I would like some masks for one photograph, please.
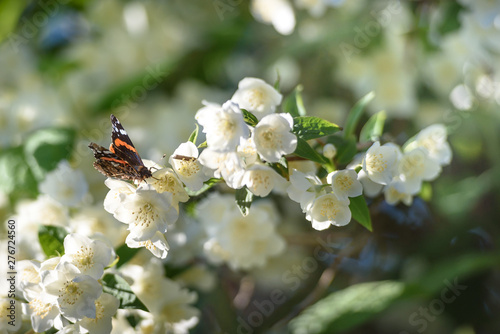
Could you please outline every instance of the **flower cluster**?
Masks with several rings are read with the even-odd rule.
[[[210,261],[217,264],[226,263],[234,270],[261,267],[267,262],[268,258],[275,256],[284,251],[285,247],[284,239],[277,233],[276,226],[279,221],[279,214],[270,200],[257,201],[252,207],[249,215],[243,216],[235,205],[233,196],[227,195],[214,194],[199,204],[197,215],[208,237],[204,245],[204,250]]]
[[[346,169],[332,172],[327,175],[327,184],[325,187],[321,180],[313,174],[305,174],[295,169],[290,178],[291,184],[287,189],[289,197],[300,204],[302,209],[306,214],[306,218],[312,222],[312,227],[318,230],[323,230],[329,227],[330,225],[341,226],[348,224],[351,219],[351,212],[349,208],[349,201],[348,197],[356,197],[362,195],[362,186],[355,171]]]
[[[92,240],[82,235],[76,234],[68,234],[64,240],[64,254],[60,257],[54,257],[42,262],[26,260],[20,262],[20,287],[27,303],[23,305],[23,313],[30,317],[33,328],[36,332],[43,332],[53,327],[60,330],[67,330],[67,326],[73,326],[77,332],[106,333],[111,332],[111,318],[119,307],[119,301],[113,296],[104,292],[99,280],[103,276],[104,270],[112,261],[114,252],[111,247],[98,240]]]
[[[201,164],[209,169],[211,177],[222,178],[230,188],[239,189],[245,186],[255,195],[263,197],[268,195],[274,188],[284,185],[285,180],[265,162],[274,163],[279,161],[283,156],[294,152],[297,145],[297,138],[291,131],[293,127],[293,120],[290,114],[282,113],[274,113],[277,106],[281,103],[282,97],[274,88],[260,79],[254,78],[246,78],[240,81],[238,90],[234,94],[232,98],[221,106],[209,103],[203,108],[198,111],[195,117],[199,124],[203,126],[203,131],[206,135],[207,148],[200,154],[199,160]],[[241,108],[251,113],[259,120],[254,127],[246,124],[244,112]]]
[[[131,311],[139,314],[144,320],[137,327],[146,330],[148,322],[153,322],[158,333],[168,332],[183,333],[198,323],[199,311],[190,305],[197,300],[196,294],[182,287],[180,283],[166,278],[161,262],[154,258],[150,261],[142,262],[143,266],[129,264],[119,270],[118,275],[122,276],[130,285],[131,292],[126,292],[127,288],[125,281],[115,284],[107,282],[106,292],[103,292],[103,282],[107,276],[117,275],[116,270],[106,269],[117,263],[114,250],[103,241],[94,240],[77,233],[70,233],[64,239],[64,255],[50,258],[44,261],[24,260],[19,262],[20,274],[20,288],[26,301],[22,306],[23,314],[30,318],[32,328],[37,332],[43,332],[53,327],[61,333],[86,333],[107,334],[116,326],[114,317],[118,310],[122,301],[129,302],[133,292],[145,305],[149,312],[138,310]],[[129,330],[134,330],[129,323],[121,325]],[[124,298],[124,293],[129,295]]]
[[[400,202],[410,205],[413,197],[420,192],[423,182],[433,181],[452,159],[445,126],[437,124],[423,130],[401,147],[392,143],[372,142],[366,152],[351,152],[351,163],[339,160],[337,153],[345,150],[346,140],[336,135],[341,127],[317,117],[296,115],[290,112],[278,90],[261,79],[247,77],[241,81],[231,99],[221,105],[207,102],[195,115],[206,140],[197,146],[198,137],[202,135],[197,127],[188,141],[180,144],[168,160],[170,166],[162,166],[149,160],[142,161],[153,174],[148,179],[132,182],[109,178],[104,181],[109,190],[104,200],[104,209],[118,221],[127,225],[128,234],[124,242],[129,248],[146,248],[139,265],[131,261],[113,272],[130,284],[131,293],[138,297],[148,310],[117,311],[120,305],[119,294],[103,293],[103,273],[115,257],[113,247],[123,243],[121,233],[113,233],[115,240],[110,239],[96,232],[104,219],[100,209],[88,206],[78,210],[66,210],[67,206],[75,207],[87,201],[88,184],[80,172],[71,168],[68,162],[62,161],[55,170],[46,174],[39,187],[42,194],[34,201],[21,202],[18,207],[20,224],[28,228],[40,223],[59,226],[72,232],[64,240],[64,255],[44,260],[35,254],[25,254],[40,261],[23,261],[21,289],[26,302],[23,312],[30,317],[34,331],[44,331],[52,327],[62,331],[109,333],[111,326],[128,330],[131,325],[118,319],[134,315],[141,319],[135,327],[145,331],[185,333],[198,323],[200,312],[192,306],[198,296],[184,287],[181,282],[204,289],[212,285],[213,279],[203,266],[189,268],[176,280],[167,277],[161,259],[167,259],[171,243],[176,254],[185,247],[188,255],[176,263],[183,263],[203,254],[207,261],[216,265],[225,264],[233,270],[251,270],[262,268],[285,251],[286,243],[279,230],[280,215],[273,201],[265,197],[271,194],[285,196],[297,203],[315,230],[347,225],[356,213],[352,207],[368,206],[363,196],[373,197],[383,193],[387,203],[395,205]],[[193,197],[214,188],[222,192],[211,192],[188,213],[182,206]],[[41,255],[36,234],[27,233],[20,242],[33,244],[28,248]],[[207,284],[196,283],[192,276],[207,276]],[[116,312],[119,318],[110,320]]]
[[[435,124],[423,130],[404,146],[404,151],[397,144],[387,143],[382,146],[378,140],[362,155],[361,163],[348,165],[348,169],[334,171],[328,174],[325,185],[314,173],[303,173],[295,169],[290,177],[290,185],[287,190],[289,197],[300,204],[302,209],[306,214],[306,218],[312,222],[313,229],[322,230],[328,228],[330,224],[337,226],[342,226],[350,223],[351,217],[349,197],[356,197],[364,194],[369,197],[374,197],[383,192],[387,203],[393,205],[402,202],[407,205],[411,205],[413,197],[420,192],[424,181],[431,181],[437,178],[441,171],[441,167],[450,163],[451,159],[451,150],[447,141],[446,128],[440,124]]]
[[[171,168],[165,168],[149,163],[156,170],[151,178],[137,187],[127,182],[108,179],[105,184],[111,189],[104,203],[105,209],[114,215],[116,219],[129,225],[130,232],[126,242],[131,247],[146,246],[156,257],[165,258],[169,247],[163,234],[177,219],[179,212],[179,202],[185,202],[189,199],[184,186],[193,191],[200,191],[210,178],[223,180],[228,187],[234,189],[246,188],[255,196],[266,197],[274,190],[278,193],[287,193],[290,199],[299,203],[307,220],[311,221],[313,228],[322,231],[331,225],[340,226],[348,224],[352,217],[350,205],[353,198],[359,198],[364,192],[366,196],[374,197],[383,191],[387,203],[396,204],[401,201],[410,206],[413,196],[420,192],[423,181],[433,181],[439,174],[442,166],[451,161],[451,151],[446,140],[446,129],[441,125],[434,125],[423,130],[401,149],[398,145],[391,143],[381,144],[377,140],[362,156],[359,164],[351,163],[344,169],[336,170],[334,160],[338,148],[331,144],[324,145],[323,153],[334,165],[325,166],[330,172],[321,180],[318,176],[318,164],[305,172],[291,167],[286,156],[296,152],[299,138],[294,132],[294,119],[291,114],[277,112],[283,97],[274,87],[257,78],[245,78],[238,84],[238,89],[230,100],[221,105],[204,101],[205,106],[198,111],[195,118],[202,127],[206,142],[197,147],[195,143],[197,136],[179,146],[169,160]],[[261,216],[258,204],[253,208],[249,216],[243,218],[234,205],[228,205],[228,196],[204,201],[211,203],[207,207],[217,207],[222,214],[205,213],[199,216],[206,231],[207,241],[204,247],[205,251],[213,261],[229,263],[232,268],[247,268],[264,263],[263,259],[280,251],[282,242],[276,242],[276,237],[268,235],[267,239],[259,240],[262,249],[267,249],[263,244],[272,243],[276,247],[263,252],[252,261],[236,250],[245,242],[246,250],[254,249],[252,236],[238,241],[240,231],[255,231]],[[282,164],[287,171],[276,170],[276,164]],[[273,222],[266,218],[267,226],[272,226]]]
[[[164,234],[167,230],[168,225],[174,223],[178,216],[178,210],[174,207],[172,193],[166,192],[159,193],[151,184],[144,183],[136,187],[124,181],[109,179],[105,183],[110,189],[105,199],[104,204],[106,211],[110,212],[118,220],[128,225],[129,234],[126,240],[126,244],[132,248],[145,247],[156,256],[162,258],[166,257],[168,250],[168,245],[165,239]]]
[[[131,289],[148,308],[149,313],[142,312],[143,320],[139,327],[146,331],[146,328],[154,329],[155,333],[187,333],[189,329],[198,323],[199,315],[200,311],[191,305],[197,300],[197,294],[182,287],[180,283],[165,277],[165,273],[162,262],[154,258],[145,264],[139,265],[134,264],[126,265],[121,271],[123,275],[130,283]]]
[[[372,191],[370,195],[374,197],[382,190],[387,203],[395,205],[401,201],[407,205],[411,205],[414,196],[420,192],[424,181],[434,181],[441,172],[442,166],[449,164],[451,160],[451,150],[447,141],[446,128],[439,123],[428,127],[419,132],[412,141],[405,145],[403,150],[397,145],[390,143],[382,145],[377,141],[367,150],[362,162],[362,170],[359,175],[361,180],[365,187],[371,187]]]

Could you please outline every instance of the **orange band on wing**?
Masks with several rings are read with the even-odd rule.
[[[109,149],[112,153],[116,153],[114,149],[114,147],[112,143],[111,143],[109,147]]]
[[[121,164],[127,164],[127,162],[123,160],[116,159],[107,157],[101,157],[98,159],[103,160],[113,161]]]
[[[114,145],[119,147],[120,146],[124,146],[128,149],[136,153],[137,153],[136,149],[134,147],[119,139],[115,139],[114,143],[113,143]]]

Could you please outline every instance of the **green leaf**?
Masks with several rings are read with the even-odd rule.
[[[377,141],[381,137],[383,133],[384,125],[387,116],[385,111],[381,111],[370,117],[370,118],[366,123],[362,129],[360,133],[359,142]]]
[[[411,298],[420,300],[424,298],[433,298],[437,294],[441,295],[442,291],[452,285],[460,291],[468,289],[461,281],[467,277],[495,266],[499,263],[500,257],[498,253],[491,253],[467,254],[447,259],[436,264],[422,276],[415,277],[413,282],[407,283],[395,281],[386,281],[363,283],[350,286],[342,290],[334,292],[305,310],[291,322],[289,326],[292,333],[305,333],[320,334],[339,333],[353,328],[373,318],[398,301]]]
[[[69,160],[70,157],[73,150],[76,134],[73,129],[63,128],[45,128],[37,131],[27,138],[25,146],[25,152],[26,160],[36,178],[39,180],[43,179],[46,173],[56,168],[59,162],[64,159]]]
[[[497,179],[493,168],[477,176],[476,175],[458,179],[447,179],[445,178],[435,185],[436,195],[434,200],[441,211],[448,216],[455,220],[469,219],[468,216],[481,200],[489,191],[493,191]]]
[[[38,193],[38,189],[37,182],[25,159],[23,147],[17,147],[4,150],[0,152],[0,190],[5,193],[10,195],[11,199],[15,200],[28,197],[34,198]]]
[[[257,117],[250,112],[244,109],[241,109],[243,113],[245,123],[249,125],[254,127],[257,125],[258,121]]]
[[[299,117],[295,117],[294,120],[293,132],[302,139],[307,140],[318,138],[325,136],[331,135],[341,130],[339,126],[333,123],[327,121],[318,117],[310,116],[301,116]]]
[[[277,173],[286,178],[288,178],[289,171],[288,170],[288,165],[287,161],[285,157],[281,157],[279,161],[276,163],[270,163],[269,166],[273,168]]]
[[[334,136],[328,137],[327,142],[333,144],[337,149],[337,153],[335,159],[339,165],[344,165],[350,163],[355,155],[358,153],[356,145],[356,139],[353,134],[351,137],[345,138],[338,136]]]
[[[440,4],[440,11],[442,19],[440,21],[437,26],[437,30],[440,35],[445,35],[448,33],[458,30],[461,26],[460,17],[461,19],[461,13],[467,8],[463,6],[458,2],[454,1],[450,1],[448,2],[444,2]]]
[[[291,94],[286,97],[283,103],[283,111],[290,114],[294,117],[305,116],[306,112],[303,102],[301,93],[303,89],[302,85],[298,85]]]
[[[210,178],[209,180],[205,181],[203,186],[200,190],[196,191],[193,191],[187,188],[185,189],[189,196],[192,197],[198,196],[200,195],[211,188],[216,184],[222,181],[220,180],[222,179],[214,178]]]
[[[316,151],[304,140],[300,138],[296,138],[298,139],[296,151],[295,149],[294,154],[301,157],[321,164],[328,164],[329,160],[320,154]]]
[[[16,34],[12,34],[27,3],[27,1],[23,0],[2,0],[0,3],[0,43],[9,36],[10,47],[14,47],[17,52],[18,45],[24,44],[28,42],[27,38]]]
[[[374,92],[370,92],[358,101],[349,112],[344,129],[344,138],[348,138],[349,136],[353,135],[359,121],[364,110],[366,106],[375,96]]]
[[[38,236],[41,247],[45,254],[48,258],[56,256],[60,256],[64,254],[64,240],[68,233],[64,228],[56,226],[50,226],[40,225],[38,231]]]
[[[338,333],[354,327],[374,317],[401,297],[405,291],[405,283],[394,281],[380,281],[378,282],[362,283],[350,286],[342,290],[332,293],[325,298],[319,301],[305,310],[298,316],[290,322],[289,326],[292,334],[306,333],[310,334],[329,333]]]
[[[118,261],[115,268],[119,268],[130,260],[137,254],[140,249],[141,248],[131,248],[127,246],[129,245],[123,244],[121,246],[116,249],[116,254],[118,258]]]
[[[372,232],[372,224],[371,219],[370,212],[365,199],[363,195],[358,196],[349,199],[350,201],[349,207],[352,214],[352,218],[359,222],[360,224],[371,232]]]
[[[250,192],[246,186],[245,186],[240,189],[237,189],[235,193],[235,199],[239,209],[243,216],[247,216],[249,212],[251,205],[252,204],[254,195]]]
[[[497,266],[500,261],[500,255],[498,252],[494,253],[470,253],[441,261],[428,270],[424,276],[415,278],[413,289],[416,285],[421,294],[431,295],[440,292],[443,287],[446,283],[446,280],[463,279],[473,274],[492,267]]]
[[[197,139],[199,131],[199,127],[198,124],[195,124],[196,128],[195,129],[191,134],[188,140],[189,141],[193,143],[194,144],[196,144]]]
[[[101,280],[103,284],[103,292],[110,294],[117,298],[120,302],[119,309],[139,309],[144,311],[149,312],[147,308],[138,298],[133,292],[125,279],[118,275],[114,274],[106,273]]]

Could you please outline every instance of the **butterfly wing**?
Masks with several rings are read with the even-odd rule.
[[[111,115],[112,131],[112,142],[110,146],[110,151],[120,157],[136,169],[144,165],[144,164],[127,133],[117,118],[113,115]]]
[[[124,160],[114,153],[99,145],[94,143],[90,143],[89,147],[93,152],[93,154],[96,160],[93,164],[96,169],[104,175],[108,177],[113,177],[125,180],[129,180],[142,179],[142,175],[134,168],[131,166]]]

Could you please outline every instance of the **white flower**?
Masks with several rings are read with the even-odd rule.
[[[328,143],[324,145],[323,150],[323,154],[326,158],[331,159],[332,159],[336,156],[337,152],[337,151],[336,147],[332,144],[330,143]]]
[[[287,193],[292,200],[299,203],[303,211],[305,211],[308,205],[314,201],[315,197],[319,194],[321,195],[324,194],[324,189],[321,187],[322,183],[320,179],[316,176],[312,174],[305,174],[297,170],[293,169],[290,178],[290,184],[287,189]]]
[[[213,104],[209,104],[199,110],[195,117],[199,124],[203,126],[203,132],[206,133],[206,139],[208,147],[213,150],[220,152],[234,151],[239,143],[241,138],[247,138],[249,135],[249,131],[248,127],[244,121],[243,114],[238,105],[231,101],[228,101],[221,106]]]
[[[397,205],[400,201],[409,206],[412,204],[413,198],[411,193],[407,191],[405,182],[395,178],[391,183],[384,188],[384,194],[386,202],[391,205]]]
[[[39,191],[50,196],[57,201],[66,206],[72,207],[78,205],[82,200],[88,191],[88,185],[83,174],[80,170],[73,169],[65,159],[58,164],[57,168],[46,175],[44,181],[39,184]]]
[[[226,212],[233,212],[235,204],[234,198],[230,201],[227,195],[224,196],[219,193],[212,193],[204,200],[199,203],[197,207],[197,216],[200,221],[202,221],[204,228],[209,235],[216,234],[219,229],[224,227],[220,222],[224,219]]]
[[[61,314],[57,305],[57,298],[54,296],[49,294],[44,290],[42,285],[38,284],[38,285],[33,286],[28,290],[24,292],[24,296],[28,303],[23,305],[23,313],[30,317],[32,329],[38,333],[43,332],[53,327],[55,319]]]
[[[327,229],[330,225],[341,226],[347,225],[351,219],[351,212],[349,208],[349,200],[339,200],[335,195],[330,193],[321,196],[315,199],[312,205],[309,209],[306,216],[307,219],[312,221],[312,227],[317,230],[322,230]]]
[[[159,310],[155,315],[157,320],[161,321],[167,324],[167,328],[175,328],[178,326],[185,326],[189,322],[188,328],[193,327],[197,324],[200,314],[199,310],[192,306],[191,304],[195,303],[197,299],[197,294],[186,289],[182,288],[180,284],[172,280],[165,278],[161,283],[163,299],[162,297],[162,303]]]
[[[441,168],[437,162],[428,158],[428,153],[426,149],[420,147],[403,154],[397,166],[398,177],[403,181],[408,192],[412,194],[415,194],[419,192],[423,181],[430,181],[435,179],[441,171]]]
[[[332,172],[328,174],[327,178],[327,182],[332,185],[333,193],[341,200],[346,200],[350,197],[356,197],[361,195],[363,191],[362,185],[358,179],[358,174],[353,170],[346,169]]]
[[[140,330],[140,324],[145,320],[141,320],[136,326],[132,327],[127,318],[131,315],[141,313],[140,311],[134,312],[129,311],[131,310],[125,309],[118,309],[114,317],[111,318],[112,324],[112,330],[109,334],[133,334],[140,333],[139,328]],[[143,312],[146,315],[151,317],[150,313]]]
[[[155,258],[150,258],[140,265],[128,264],[120,268],[121,273],[129,282],[131,289],[148,308],[150,312],[156,312],[160,308],[163,298],[159,298],[159,295],[163,297],[165,292],[162,289],[161,283],[165,278],[165,271],[161,261]]]
[[[370,179],[374,182],[385,185],[392,181],[394,169],[395,169],[399,154],[398,149],[394,144],[384,144],[382,147],[377,140],[367,151],[363,160],[363,169]]]
[[[365,196],[372,197],[372,198],[378,195],[382,190],[384,186],[378,183],[376,183],[371,180],[363,169],[361,169],[358,174],[358,179],[360,182],[363,188],[363,192]]]
[[[450,147],[447,141],[447,131],[445,126],[441,124],[434,124],[420,131],[417,135],[414,142],[407,147],[407,149],[411,149],[415,147],[422,147],[426,149],[430,158],[438,163],[442,166],[447,165],[451,162],[452,156],[452,152]]]
[[[126,182],[118,181],[120,182],[111,182],[107,185],[112,188],[106,197],[105,204],[105,209],[109,211],[118,220],[129,225],[128,229],[130,232],[126,239],[126,244],[132,248],[145,247],[158,257],[165,258],[168,250],[168,245],[163,234],[167,231],[168,225],[172,224],[177,220],[178,216],[177,202],[174,202],[172,193],[168,192],[158,193],[152,185],[144,183],[137,188],[125,186]]]
[[[166,258],[168,254],[169,246],[167,242],[163,233],[157,230],[154,235],[149,238],[149,239],[144,241],[142,237],[137,237],[134,233],[130,233],[127,237],[126,242],[127,246],[131,248],[135,248],[144,247],[148,250],[155,256],[162,259]]]
[[[16,208],[17,216],[20,223],[19,229],[25,231],[31,230],[34,226],[43,225],[61,226],[63,227],[67,226],[68,218],[68,210],[59,202],[47,195],[39,195],[35,201],[26,201],[20,202]],[[37,230],[35,227],[35,231],[37,234]]]
[[[107,194],[104,200],[104,209],[108,212],[113,214],[127,196],[132,194],[136,192],[136,187],[130,183],[124,181],[111,178],[107,178],[104,183],[110,190]]]
[[[207,181],[209,177],[206,173],[202,165],[198,159],[198,149],[193,143],[188,141],[179,145],[179,146],[169,158],[169,162],[173,168],[174,171],[182,182],[191,190],[194,191],[200,190],[203,186],[203,182]]]
[[[102,286],[95,279],[90,276],[81,274],[77,267],[67,262],[60,262],[55,269],[42,272],[42,283],[47,293],[57,298],[57,304],[62,314],[71,321],[75,321],[83,319],[84,317],[95,318],[96,314],[95,301],[102,293]]]
[[[127,232],[123,228],[123,224],[117,221],[113,216],[106,212],[102,205],[99,205],[84,207],[71,217],[70,222],[70,230],[85,236],[97,239],[105,238],[113,247],[117,247],[124,243]]]
[[[283,35],[288,35],[292,33],[295,27],[295,18],[292,6],[290,4],[287,0],[253,0],[251,4],[251,12],[255,19],[264,23],[273,25],[277,32]]]
[[[158,193],[168,192],[172,194],[173,198],[173,202],[178,212],[178,202],[185,202],[189,200],[189,196],[184,188],[182,183],[175,172],[170,168],[163,168],[154,172],[152,178],[148,179],[148,182],[155,188]]]
[[[172,194],[167,192],[159,194],[150,184],[141,184],[133,194],[127,195],[113,214],[116,219],[124,223],[129,224],[129,230],[133,233],[135,237],[142,241],[146,241],[152,238],[157,231],[165,234],[168,225],[174,223],[178,217],[178,213],[172,205]]]
[[[213,176],[217,178],[223,178],[226,183],[230,188],[237,189],[242,187],[241,181],[244,171],[244,164],[242,158],[235,152],[227,152],[223,153],[212,150],[209,148],[205,148],[200,155],[199,160],[202,165],[213,170]]]
[[[112,249],[103,242],[98,240],[92,240],[85,236],[75,233],[67,235],[64,240],[64,246],[65,254],[62,256],[61,261],[69,262],[78,268],[81,274],[88,275],[96,279],[100,279],[103,274],[105,267],[111,262]]]
[[[266,165],[258,163],[260,164],[255,164],[247,168],[241,180],[241,186],[246,185],[249,190],[256,196],[264,197],[268,195],[275,187],[281,187],[286,184],[286,180],[282,177],[274,170],[270,167]]]
[[[216,263],[226,262],[232,269],[248,269],[263,266],[270,257],[280,254],[285,248],[285,243],[282,237],[276,232],[276,226],[279,221],[279,216],[271,200],[263,200],[254,202],[247,216],[242,216],[234,201],[233,195],[213,195],[200,204],[198,208],[198,217],[207,233],[209,239],[205,242],[204,249],[210,261]]]
[[[54,270],[60,262],[61,257],[52,257],[42,262],[40,266],[40,273],[43,271],[50,270]]]
[[[255,128],[252,136],[258,153],[268,162],[278,162],[283,155],[293,153],[297,146],[297,136],[291,132],[293,125],[293,119],[290,114],[282,113],[280,114],[271,114],[266,116],[259,122]]]
[[[53,257],[41,263],[37,261],[25,260],[19,261],[18,265],[19,277],[19,286],[24,295],[28,294],[33,288],[36,295],[39,293],[39,286],[41,286],[41,273],[48,270],[54,270],[60,261],[60,257]],[[25,296],[25,300],[29,298]]]
[[[22,291],[31,286],[35,286],[40,284],[41,280],[39,273],[40,271],[40,267],[41,263],[37,261],[29,260],[22,260],[17,263],[17,267],[19,280],[19,285]]]
[[[84,318],[78,322],[78,325],[90,333],[95,334],[109,334],[112,329],[112,318],[118,309],[119,305],[118,299],[111,295],[107,293],[102,293],[100,297],[95,301],[96,313],[95,318]]]
[[[185,266],[191,264],[194,259],[198,256],[202,248],[202,244],[204,241],[206,236],[204,231],[200,224],[190,215],[182,215],[173,227],[169,229],[168,234],[165,236],[170,247],[169,252],[170,256],[165,260],[170,264],[177,267]]]
[[[59,202],[46,195],[39,195],[36,200],[28,200],[20,202],[16,208],[16,216],[14,218],[18,224],[17,230],[24,232],[16,234],[17,252],[18,258],[43,260],[44,256],[38,238],[38,231],[39,225],[50,225],[66,227],[69,219],[68,214],[68,208],[64,206]]]
[[[282,95],[273,87],[261,79],[248,77],[241,80],[238,85],[238,89],[234,94],[231,100],[238,104],[240,108],[245,109],[255,115],[260,120],[265,116],[274,113],[277,106],[282,102]]]
[[[242,158],[245,164],[246,165],[250,165],[256,162],[258,158],[258,155],[256,147],[252,137],[248,137],[250,138],[241,138],[239,146],[237,148],[237,152],[238,156]]]
[[[467,111],[471,109],[474,104],[474,96],[470,89],[464,84],[460,84],[453,89],[449,95],[450,101],[455,108],[461,111]]]
[[[215,271],[211,270],[207,264],[195,264],[191,266],[187,269],[175,277],[176,281],[180,283],[185,286],[193,287],[197,290],[205,292],[209,292],[216,286],[217,280],[217,275]]]
[[[142,266],[134,265],[127,265],[122,270],[123,274],[132,282],[130,285],[132,290],[138,297],[148,308],[155,318],[155,323],[160,324],[170,329],[175,326],[191,319],[199,317],[199,311],[190,304],[194,303],[197,299],[197,294],[186,289],[182,288],[180,284],[165,277],[163,263],[153,258],[151,261]],[[170,332],[168,329],[163,332]]]

